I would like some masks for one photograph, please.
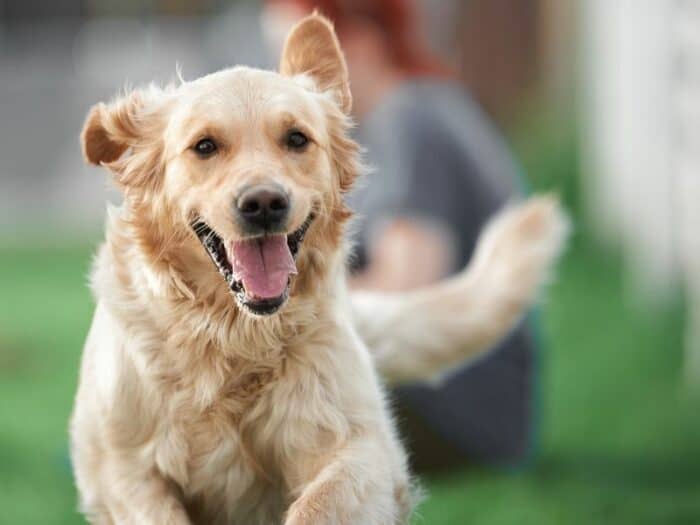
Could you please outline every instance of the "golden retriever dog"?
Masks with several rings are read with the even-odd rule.
[[[174,87],[139,89],[89,111],[82,135],[83,152],[88,162],[108,168],[124,195],[122,205],[108,212],[106,240],[97,254],[91,282],[98,303],[85,347],[71,428],[72,459],[83,512],[91,522],[103,524],[380,525],[407,523],[415,498],[405,456],[383,394],[382,384],[439,377],[446,369],[487,350],[514,326],[532,301],[565,240],[566,222],[554,199],[544,196],[507,209],[486,228],[472,263],[459,276],[430,288],[401,295],[353,294],[346,289],[347,242],[343,236],[351,214],[343,199],[362,170],[358,146],[349,136],[351,99],[345,62],[331,24],[320,15],[311,15],[290,31],[278,73],[236,66]]]

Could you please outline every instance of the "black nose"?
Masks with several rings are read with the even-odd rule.
[[[274,185],[260,185],[246,189],[238,198],[235,205],[238,214],[246,226],[250,227],[254,230],[261,230],[272,232],[282,229],[285,225],[289,210],[289,197],[282,188]]]

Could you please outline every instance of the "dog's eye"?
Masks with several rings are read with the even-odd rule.
[[[309,142],[308,137],[303,133],[297,130],[291,130],[286,137],[286,146],[293,150],[301,150],[305,148]]]
[[[212,139],[206,138],[199,141],[194,147],[195,152],[201,157],[208,157],[218,150],[216,143]]]

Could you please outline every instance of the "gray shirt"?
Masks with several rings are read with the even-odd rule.
[[[451,231],[457,256],[454,271],[462,267],[470,256],[482,224],[510,199],[517,189],[517,169],[504,142],[480,109],[459,86],[446,82],[424,80],[406,82],[386,97],[372,113],[367,116],[358,130],[358,141],[367,148],[367,159],[373,170],[359,185],[349,200],[360,216],[358,243],[361,251],[370,241],[371,235],[385,219],[401,215],[421,218],[438,223]]]

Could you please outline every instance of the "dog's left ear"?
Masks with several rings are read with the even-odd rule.
[[[280,73],[290,76],[301,74],[307,74],[314,80],[318,90],[331,92],[342,111],[346,114],[350,113],[352,105],[347,66],[336,35],[332,25],[328,19],[315,13],[300,21],[290,32],[287,38],[283,49],[280,66]]]

